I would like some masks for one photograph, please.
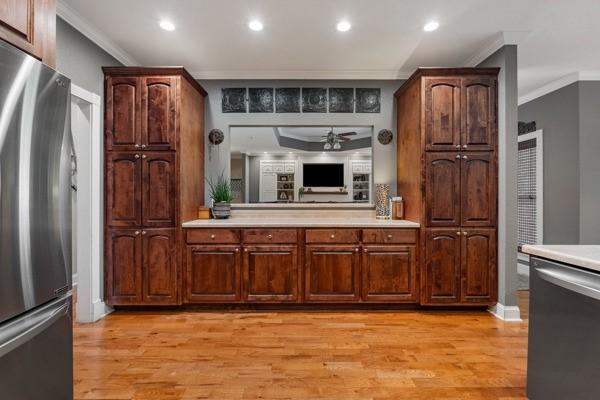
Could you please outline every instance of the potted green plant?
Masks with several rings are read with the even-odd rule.
[[[206,179],[210,191],[209,195],[213,201],[212,210],[213,217],[216,219],[224,219],[229,218],[231,211],[231,201],[234,199],[229,181],[224,177],[224,173],[221,173],[214,181],[212,177]]]
[[[298,193],[299,201],[301,202],[305,192],[305,189],[302,185],[300,188],[299,186]]]

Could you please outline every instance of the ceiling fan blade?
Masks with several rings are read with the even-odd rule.
[[[336,134],[339,136],[348,136],[357,135],[357,133],[352,131],[353,132],[348,132]]]
[[[352,139],[345,137],[342,136],[342,137],[337,138],[342,141],[349,141]]]

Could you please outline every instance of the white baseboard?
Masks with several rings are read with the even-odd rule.
[[[489,308],[488,311],[497,318],[509,322],[521,322],[522,320],[520,317],[520,310],[518,306],[505,306],[501,303],[497,303],[496,305]]]
[[[104,301],[99,300],[93,304],[94,320],[93,322],[103,318],[114,311],[111,307],[107,306]]]

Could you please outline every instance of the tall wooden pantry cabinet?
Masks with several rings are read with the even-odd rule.
[[[416,71],[396,93],[398,139],[397,144],[397,163],[398,195],[405,198],[406,219],[421,223],[420,276],[422,305],[493,305],[497,299],[497,79],[499,70],[494,68],[427,69],[423,68]]]
[[[182,221],[196,218],[198,207],[204,204],[204,105],[206,91],[182,68],[105,67],[105,121],[104,125],[105,153],[105,299],[109,305],[181,305],[181,259]]]

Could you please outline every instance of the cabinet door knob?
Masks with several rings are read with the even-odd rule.
[[[139,154],[135,154],[134,157],[135,159],[139,159],[140,157],[140,155]]]
[[[145,155],[142,155],[143,160],[144,159],[148,157],[144,154]]]
[[[359,252],[359,248],[355,248],[355,252]]]
[[[463,149],[467,149],[468,146],[466,144],[462,146]]]
[[[392,239],[393,236],[390,234],[388,234],[387,237],[388,239]]]
[[[460,154],[457,154],[456,157],[458,159],[462,158],[461,157]]]
[[[333,235],[332,233],[330,236],[331,239],[334,239],[335,237],[334,233]]]
[[[142,143],[141,148],[145,149],[143,148],[146,148],[146,146],[147,145],[143,144]]]
[[[215,239],[216,235],[215,237],[215,234],[211,234],[210,238],[213,239]]]
[[[246,252],[247,254],[248,250],[247,248],[246,248],[244,248],[244,252]]]
[[[461,233],[466,236],[468,234],[466,233],[468,232],[464,231]]]
[[[460,149],[461,145],[460,147],[460,144],[456,144],[458,145],[455,145],[456,149]]]
[[[146,235],[147,232],[144,230],[142,231],[142,235]]]
[[[468,157],[465,155],[462,156],[463,159],[467,159]]]
[[[456,235],[460,236],[462,234],[460,233],[462,232],[458,231],[457,230]]]
[[[139,144],[135,144],[135,148],[139,148],[141,146]]]
[[[239,250],[241,249],[237,248],[235,250],[236,253],[240,251]]]
[[[267,237],[268,239],[272,239],[272,235],[270,233]]]
[[[139,235],[140,233],[140,231],[135,231],[135,235]]]
[[[363,253],[367,253],[368,251],[369,250],[365,248],[363,251],[365,252]]]

